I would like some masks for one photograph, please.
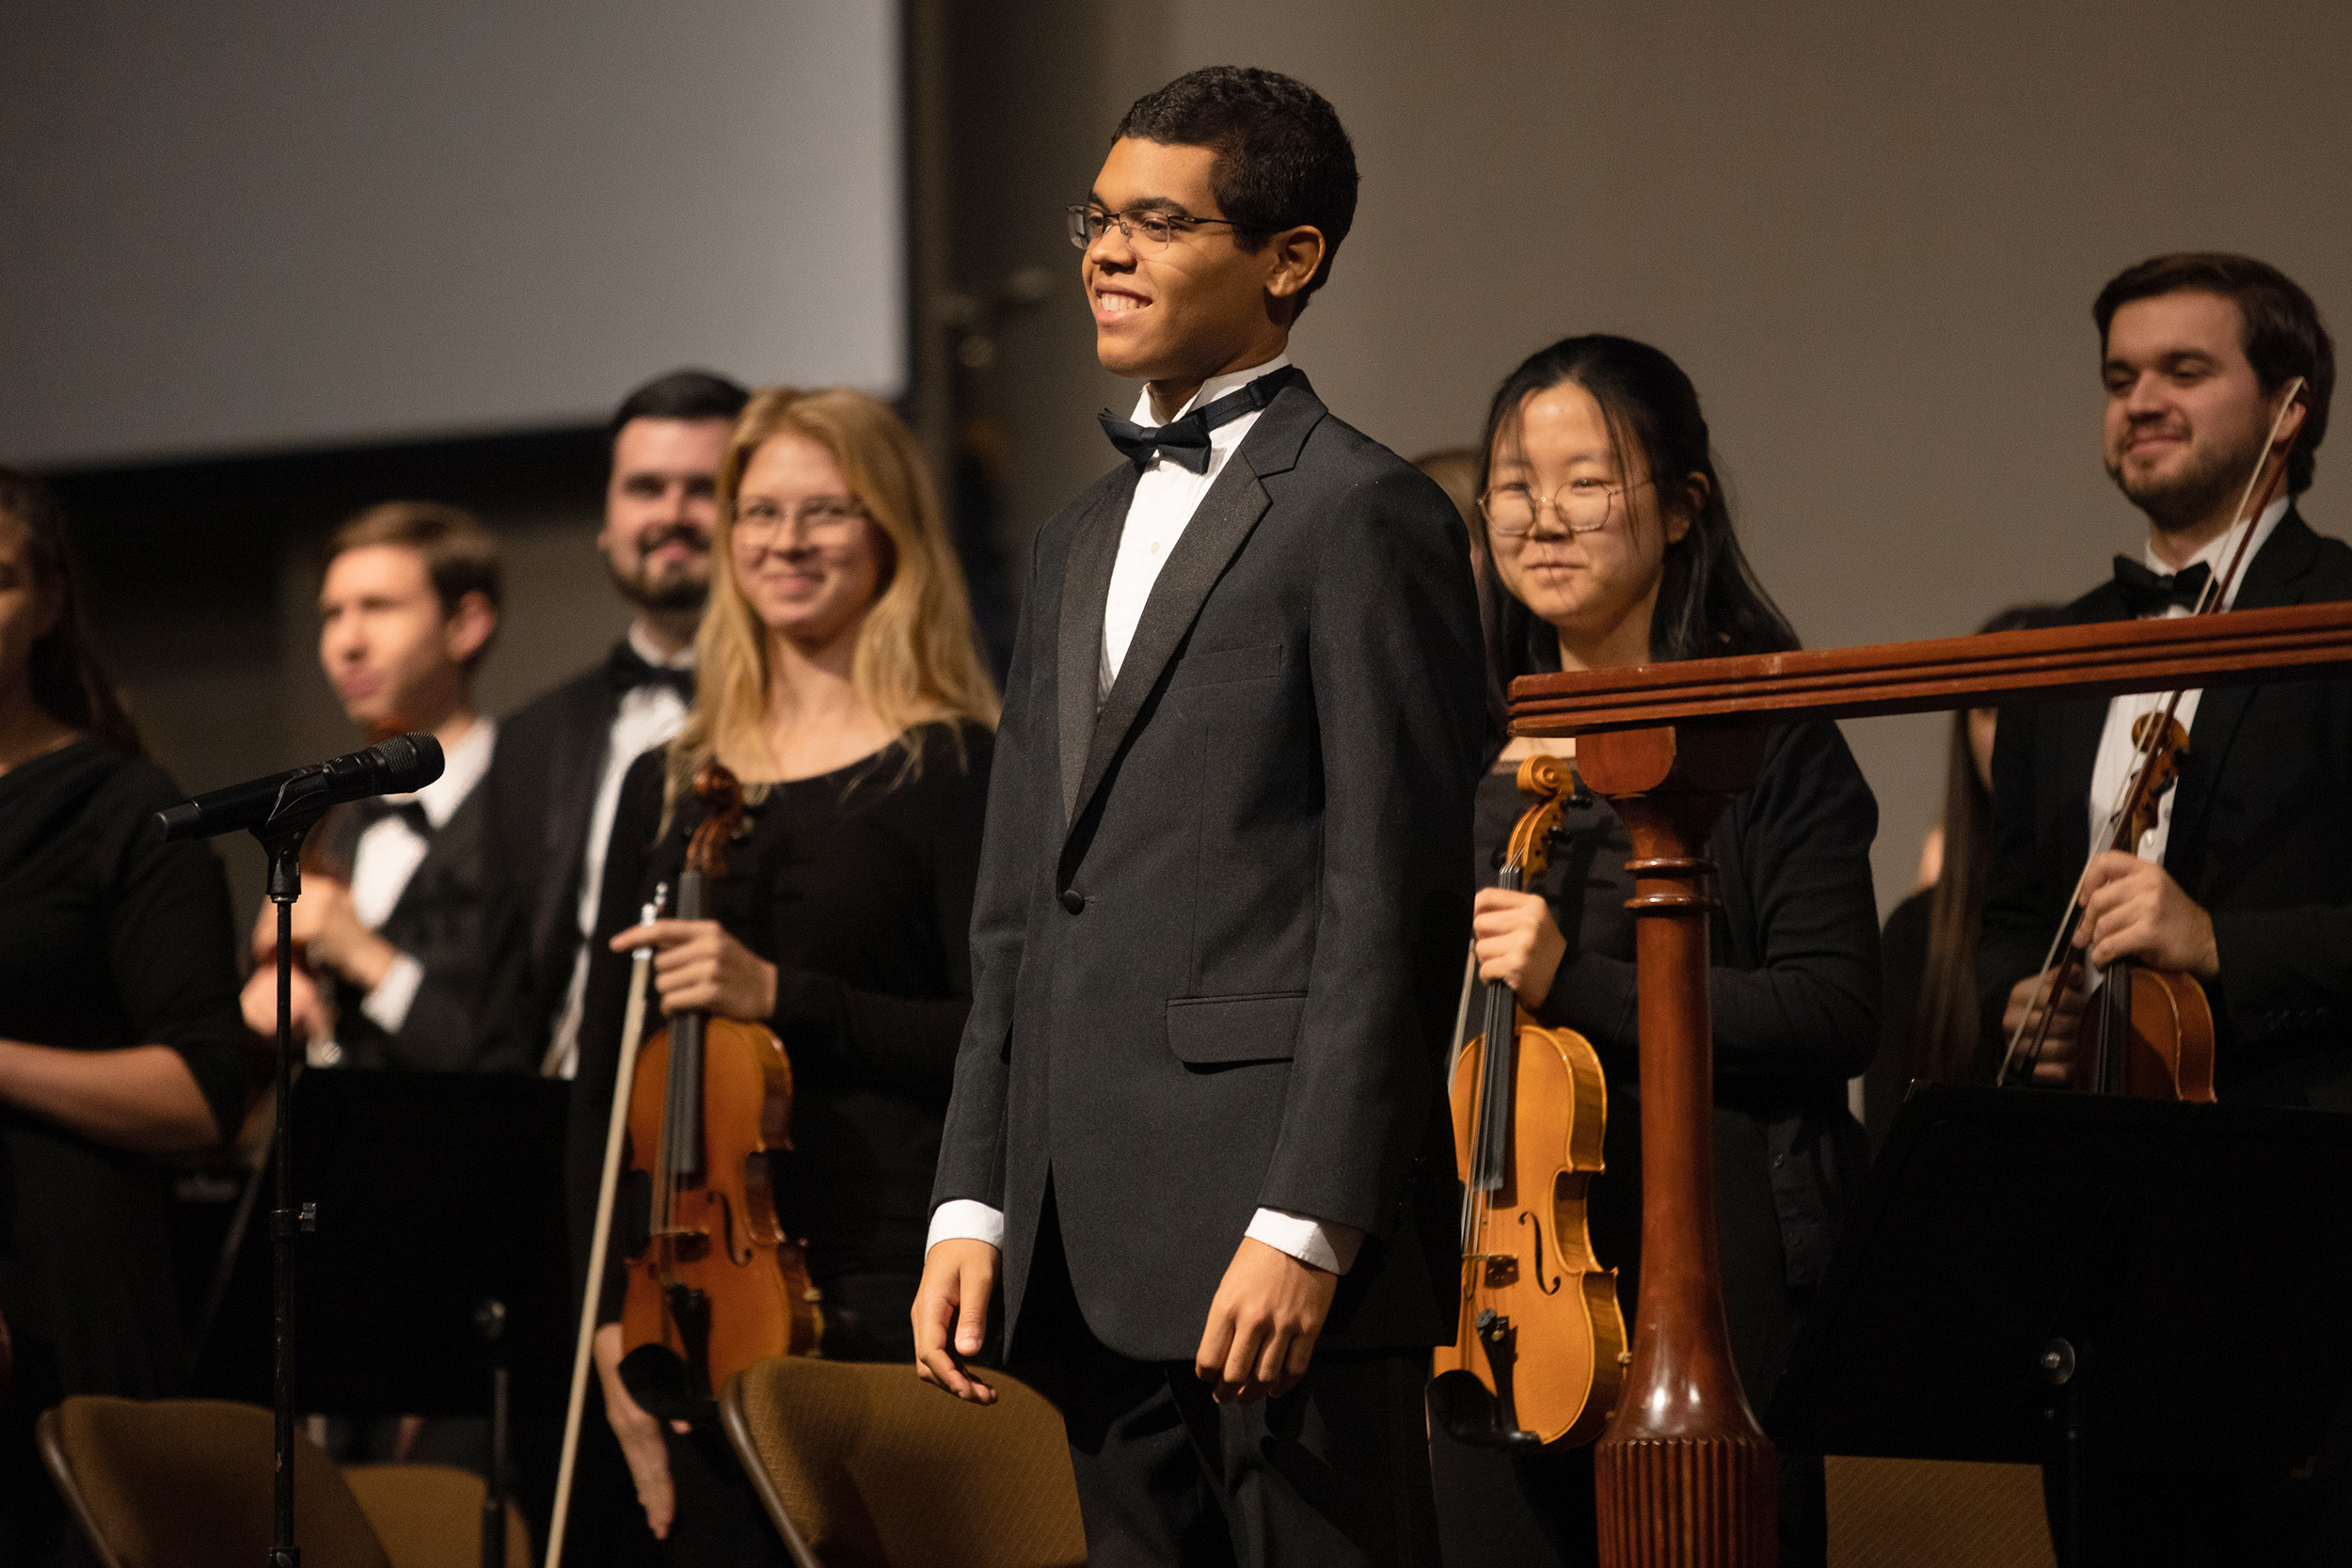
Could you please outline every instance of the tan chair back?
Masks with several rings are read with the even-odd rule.
[[[485,1488],[482,1478],[465,1469],[441,1465],[410,1463],[346,1465],[342,1472],[394,1568],[474,1568],[480,1554],[481,1522]],[[532,1550],[522,1517],[510,1500],[506,1508],[506,1568],[532,1568]]]
[[[140,1402],[103,1396],[76,1396],[40,1418],[39,1439],[45,1464],[105,1568],[248,1568],[267,1560],[273,1531],[274,1419],[271,1411],[219,1400]],[[367,1518],[331,1459],[297,1432],[295,1466],[295,1529],[306,1568],[392,1568]]]
[[[903,1568],[948,1562],[962,1568],[1071,1568],[1085,1562],[1085,1544],[1063,1424],[1053,1406],[1032,1389],[1001,1372],[985,1374],[1000,1394],[993,1407],[973,1407],[916,1380],[912,1366],[840,1363],[789,1356],[758,1362],[727,1382],[721,1402],[725,1430],[801,1568]]]
[[[1834,1457],[1826,1459],[1829,1568],[2057,1568],[2043,1505],[2040,1468],[2034,1465]]]

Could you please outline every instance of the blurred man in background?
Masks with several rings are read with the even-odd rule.
[[[528,921],[531,975],[526,1012],[545,1072],[569,1078],[574,1069],[586,968],[586,938],[594,930],[605,853],[623,777],[634,757],[669,740],[683,721],[693,692],[694,641],[709,578],[715,478],[726,438],[748,396],[743,387],[708,372],[683,369],[652,380],[627,396],[611,421],[612,457],[603,529],[596,538],[617,589],[637,610],[636,618],[605,661],[544,694],[506,720],[493,786],[500,843]]]
[[[476,711],[472,682],[498,629],[501,564],[497,542],[468,512],[430,502],[399,501],[368,509],[333,535],[320,594],[320,661],[347,715],[370,741],[411,730],[434,734],[446,754],[444,773],[422,790],[339,807],[317,829],[293,927],[302,966],[294,975],[295,1027],[307,1036],[313,1066],[453,1070],[528,1070],[532,1057],[514,1027],[524,973],[521,918],[494,863],[485,793],[477,787],[490,768],[498,725]],[[255,974],[243,994],[246,1022],[264,1036],[276,1031],[276,909],[264,906],[254,933]]]

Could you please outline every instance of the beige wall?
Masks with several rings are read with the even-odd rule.
[[[1109,460],[1090,414],[1134,392],[1096,372],[1057,205],[1079,198],[1124,104],[1178,71],[1209,63],[1256,63],[1299,74],[1333,100],[1355,137],[1364,179],[1358,226],[1294,346],[1336,412],[1405,453],[1474,438],[1487,394],[1518,357],[1567,332],[1612,330],[1647,339],[1677,356],[1699,385],[1755,563],[1810,646],[1962,633],[2006,603],[2083,592],[2140,527],[2099,470],[2092,295],[2121,266],[2166,248],[2232,247],[2271,259],[2306,285],[2340,331],[2352,327],[2352,143],[2343,109],[2352,68],[2352,7],[2330,3],[1773,7],[1172,0],[1160,6],[1012,0],[965,27],[961,163],[966,272],[1042,263],[1069,282],[1051,304],[1006,326],[990,390],[1012,432],[1018,524],[1030,528]],[[1881,902],[1908,891],[1920,836],[1938,810],[1944,728],[1925,717],[1846,726],[1882,800]],[[2323,531],[2352,531],[2337,459],[2324,458],[2307,514]]]

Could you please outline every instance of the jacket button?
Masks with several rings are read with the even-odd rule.
[[[1060,895],[1060,901],[1064,909],[1073,915],[1079,913],[1085,908],[1087,901],[1086,895],[1074,888],[1066,888]]]

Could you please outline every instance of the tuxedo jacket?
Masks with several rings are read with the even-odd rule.
[[[495,834],[525,929],[529,965],[520,1006],[535,1051],[544,1052],[567,995],[580,942],[579,905],[585,843],[621,694],[601,664],[540,696],[501,723],[496,754],[487,780]]]
[[[521,916],[491,838],[488,792],[479,784],[429,842],[428,849],[377,934],[420,962],[424,974],[399,1031],[388,1034],[363,1013],[358,988],[335,983],[336,1035],[347,1068],[456,1071],[533,1072],[538,1060],[518,1017],[527,962]],[[319,829],[324,848],[348,865],[365,823],[359,813],[339,806]]]
[[[1114,686],[1096,711],[1105,596],[1137,470],[1121,464],[1036,534],[992,774],[973,929],[974,1002],[960,1055],[932,1202],[974,1198],[1003,1211],[1006,1330],[1011,1344],[1050,1180],[1075,1298],[1101,1341],[1139,1360],[1191,1356],[1216,1288],[1261,1205],[1361,1227],[1368,1239],[1341,1287],[1325,1341],[1345,1349],[1425,1346],[1453,1334],[1459,1209],[1440,1082],[1470,903],[1471,802],[1485,722],[1481,646],[1461,521],[1434,483],[1327,413],[1302,377],[1276,395],[1205,495],[1155,581]]]
[[[2216,1085],[2220,1098],[2352,1110],[2352,680],[2335,678],[2207,689],[2201,698],[2177,784],[2164,864],[2187,895],[2212,916],[2219,954],[2220,976],[2207,987],[2217,1022]],[[1989,1075],[2006,1043],[1998,1024],[2014,982],[2038,971],[2090,852],[2089,785],[2109,703],[2095,698],[2002,710],[1994,760],[1995,845],[1979,960],[1980,1004],[1988,1033],[1982,1061]],[[2291,508],[2245,569],[2236,610],[2352,598],[2352,546],[2314,533]],[[2065,612],[2068,625],[2129,619],[2131,611],[2111,582],[2081,597]]]

